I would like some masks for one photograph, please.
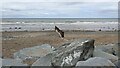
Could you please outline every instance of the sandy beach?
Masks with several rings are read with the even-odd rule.
[[[95,31],[97,32],[93,31],[65,31],[65,40],[60,38],[58,34],[54,31],[27,31],[29,32],[23,31],[14,31],[12,32],[2,32],[2,52],[3,58],[13,58],[13,54],[21,49],[29,47],[37,46],[43,44],[49,44],[55,47],[57,47],[64,43],[65,42],[75,39],[90,38],[95,39],[95,45],[108,44],[113,43],[117,43],[118,41],[118,33],[116,32],[110,31],[112,32],[108,31],[110,32],[100,31]]]

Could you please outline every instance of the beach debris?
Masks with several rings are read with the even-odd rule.
[[[64,38],[64,32],[61,30],[56,26],[55,25],[55,30],[59,35],[61,38]]]
[[[33,59],[37,59],[46,55],[50,53],[52,53],[55,48],[48,44],[45,44],[37,46],[26,48],[25,48],[15,53],[14,54],[14,58],[19,58],[24,60]]]
[[[42,28],[42,30],[45,30],[45,28]]]
[[[12,29],[10,26],[9,29]]]
[[[55,52],[51,53],[55,56],[53,56],[51,61],[53,62],[51,63],[53,67],[54,66],[74,66],[78,61],[82,60],[86,60],[92,56],[93,55],[94,47],[94,41],[96,40],[90,39],[84,39],[80,40],[81,39],[77,40],[74,41],[70,44],[64,47],[63,45],[63,47],[59,49],[59,47]]]
[[[14,28],[17,29],[17,27]]]
[[[22,60],[17,58],[18,59],[11,59],[7,58],[9,59],[2,59],[2,66],[8,66],[6,67],[11,68],[13,66],[29,66],[26,64],[24,64]]]
[[[14,36],[2,36],[2,40],[11,40],[15,38]]]
[[[102,31],[100,28],[98,31]]]
[[[21,27],[17,28],[20,29],[21,29]]]
[[[115,66],[111,61],[105,58],[97,57],[92,57],[94,58],[89,58],[89,59],[85,61],[81,61],[77,62],[76,67],[78,66],[82,66],[80,68],[83,66],[90,66],[92,68],[92,66],[95,67],[93,66],[99,66],[100,68],[104,66]],[[98,67],[96,67],[96,68],[97,68]]]

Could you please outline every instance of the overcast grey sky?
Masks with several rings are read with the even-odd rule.
[[[67,0],[69,1],[59,0],[61,1],[57,0],[28,0],[23,1],[17,0],[4,0],[2,3],[2,8],[1,13],[2,11],[2,17],[7,18],[117,18],[118,16],[118,0],[87,0],[81,1],[83,0]]]

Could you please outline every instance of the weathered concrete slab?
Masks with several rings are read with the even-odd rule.
[[[37,59],[46,55],[53,52],[54,49],[55,48],[48,44],[44,44],[42,45],[28,48],[25,48],[21,50],[20,51],[15,53],[14,56],[14,58],[19,58],[24,60],[29,59]]]
[[[52,57],[52,66],[73,66],[80,60],[85,60],[91,57],[93,53],[94,49],[94,41],[96,40],[90,39],[78,39],[80,40],[76,40],[71,43],[67,45],[65,45],[59,48],[53,53],[54,57]]]

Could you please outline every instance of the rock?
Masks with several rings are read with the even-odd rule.
[[[94,47],[94,41],[96,40],[90,39],[83,39],[79,40],[76,40],[69,44],[66,44],[61,47],[56,49],[52,54],[53,56],[51,61],[53,62],[51,63],[53,67],[54,66],[74,66],[77,62],[81,60],[85,60],[89,58],[93,55]]]
[[[104,52],[100,50],[96,50],[96,48],[93,53],[93,57],[100,57],[108,59],[112,62],[114,63],[115,62],[118,60],[118,57],[108,53]]]
[[[3,68],[14,68],[16,66],[25,66],[23,67],[27,66],[25,67],[29,66],[27,64],[23,64],[22,61],[23,60],[17,59],[2,59],[2,64]]]
[[[53,57],[52,54],[49,54],[45,56],[40,58],[40,59],[38,59],[36,62],[33,63],[31,68],[33,67],[33,68],[35,68],[35,66],[49,66],[50,67],[51,66],[51,58]],[[36,67],[37,68],[37,67]]]
[[[115,66],[118,68],[120,68],[120,61],[119,59],[116,63],[115,61]]]
[[[2,58],[2,45],[0,45],[0,58]]]
[[[108,53],[112,54],[116,56],[117,55],[118,57],[118,44],[108,44],[106,45],[100,45],[96,46],[96,49],[98,49]]]
[[[103,66],[116,66],[109,60],[104,58],[98,57],[92,57],[94,58],[89,58],[89,59],[85,61],[81,61],[77,62],[76,67],[75,68],[78,66],[89,66],[92,68],[91,66],[99,66],[100,68]],[[80,68],[81,68],[82,67],[80,67]],[[101,66],[101,67],[100,67],[100,66]]]
[[[33,59],[37,60],[35,59],[39,59],[39,58],[44,56],[48,54],[53,52],[54,49],[55,48],[48,44],[44,44],[40,46],[29,47],[31,48],[25,48],[21,50],[18,52],[14,53],[14,58],[19,58],[23,60]]]
[[[0,58],[0,68],[2,67],[2,58]]]
[[[118,43],[118,55],[120,61],[120,43]]]
[[[2,53],[0,53],[0,58],[2,58]]]

